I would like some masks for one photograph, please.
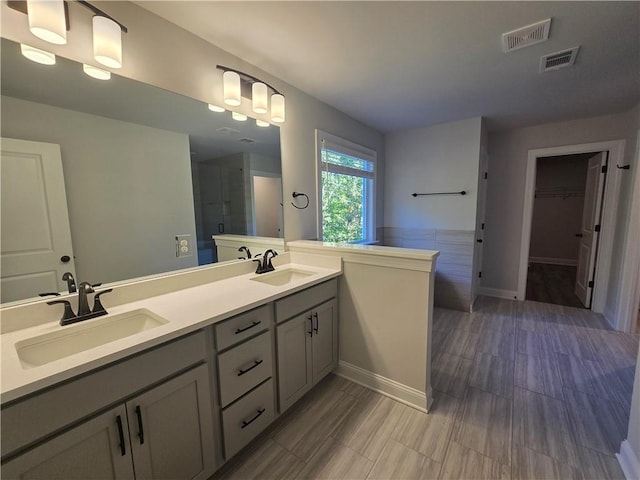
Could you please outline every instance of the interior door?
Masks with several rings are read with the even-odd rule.
[[[254,210],[254,235],[266,237],[282,237],[281,231],[282,215],[282,196],[281,177],[276,177],[254,175],[252,179]]]
[[[476,231],[475,236],[476,242],[474,247],[473,266],[473,273],[471,307],[472,309],[480,286],[480,275],[482,266],[486,205],[486,200],[488,176],[488,155],[485,148],[481,147],[480,158],[478,185],[478,192],[476,218]]]
[[[57,292],[66,290],[66,283],[61,280],[64,272],[71,272],[75,277],[75,269],[62,165],[60,145],[2,138],[0,164],[1,184],[1,239],[1,275],[0,302],[7,302],[36,296],[44,292]]]
[[[607,163],[607,152],[601,152],[589,159],[587,178],[585,189],[585,195],[580,236],[578,262],[575,287],[575,294],[586,308],[590,308],[592,296],[595,265],[597,251],[599,226],[600,221],[605,175],[605,167]]]

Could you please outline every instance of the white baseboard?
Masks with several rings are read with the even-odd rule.
[[[478,290],[479,295],[489,296],[494,297],[508,299],[513,300],[517,299],[517,291],[506,290],[490,288],[486,287],[480,287]]]
[[[573,259],[550,258],[546,257],[529,257],[529,263],[538,263],[555,265],[572,266],[577,266],[577,260]]]
[[[333,372],[337,375],[359,384],[423,412],[428,412],[433,400],[432,390],[429,385],[427,395],[421,391],[374,373],[343,361],[339,361],[338,368]]]
[[[640,461],[633,450],[628,440],[624,440],[621,445],[620,449],[620,453],[616,454],[616,457],[624,473],[627,480],[636,480],[640,479]]]

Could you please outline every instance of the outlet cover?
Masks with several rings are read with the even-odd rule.
[[[176,257],[180,258],[181,257],[187,257],[192,255],[191,251],[192,245],[191,234],[185,234],[181,235],[175,235],[176,245]]]

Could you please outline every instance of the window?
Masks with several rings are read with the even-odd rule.
[[[338,242],[366,243],[375,241],[375,200],[376,152],[367,148],[317,130],[316,137],[318,152],[318,163],[319,201],[318,224],[319,236],[323,241]]]

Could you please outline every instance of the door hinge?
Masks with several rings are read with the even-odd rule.
[[[485,223],[482,223],[481,226],[481,230],[484,230],[485,227]]]
[[[479,271],[478,276],[480,279],[482,277],[482,273],[483,272]]]
[[[601,226],[602,225],[599,224],[595,225],[594,230],[596,232],[600,232],[601,230]]]
[[[589,281],[588,283],[588,287],[591,288],[595,287],[594,286],[594,281]]]
[[[603,165],[601,169],[601,173],[607,173],[608,167],[607,169],[607,165]]]
[[[485,172],[484,175],[484,179],[487,179],[488,177],[488,172]]]

